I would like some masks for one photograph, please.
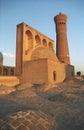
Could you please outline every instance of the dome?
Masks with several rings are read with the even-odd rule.
[[[0,51],[0,59],[3,59],[3,55]]]
[[[42,59],[47,58],[51,60],[58,61],[58,58],[57,58],[55,53],[53,52],[54,51],[46,47],[39,47],[37,48],[32,52],[31,59],[32,60]]]

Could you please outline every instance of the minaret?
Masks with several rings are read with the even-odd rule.
[[[67,16],[64,14],[59,13],[58,15],[54,17],[54,19],[56,26],[56,54],[60,62],[63,62],[67,64],[70,64],[69,49],[68,48],[67,33],[67,29],[66,24],[67,20]]]

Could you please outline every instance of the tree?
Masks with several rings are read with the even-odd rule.
[[[81,72],[79,70],[77,73],[77,76],[80,76],[81,74]]]

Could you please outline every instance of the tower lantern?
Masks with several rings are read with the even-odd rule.
[[[62,62],[67,63],[65,64],[70,64],[69,49],[68,48],[67,33],[67,26],[66,28],[67,16],[65,14],[59,13],[58,15],[54,17],[54,19],[56,26],[56,36],[57,34],[56,39],[56,54],[59,60]]]

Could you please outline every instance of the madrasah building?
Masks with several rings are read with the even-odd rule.
[[[3,63],[4,57],[3,59],[3,55],[0,51],[0,76],[13,76],[14,74],[14,68],[16,67],[10,66],[4,66]]]
[[[54,17],[55,26],[56,30],[56,53],[55,55],[54,46],[54,41],[48,37],[41,33],[35,29],[24,23],[19,24],[17,25],[16,44],[16,64],[15,69],[13,68],[15,70],[14,73],[15,76],[21,80],[18,80],[22,83],[27,82],[29,82],[33,84],[41,84],[47,82],[54,82],[58,83],[69,77],[74,76],[74,66],[70,64],[70,58],[68,45],[67,34],[67,16],[64,14],[60,13]],[[0,66],[2,66],[1,64],[0,62]]]

